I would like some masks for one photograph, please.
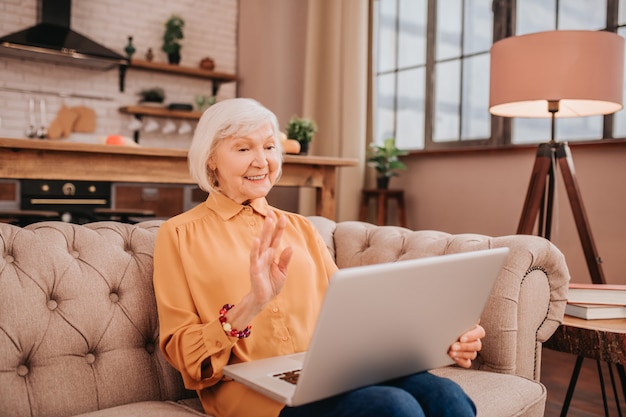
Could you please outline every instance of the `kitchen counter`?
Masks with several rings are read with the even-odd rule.
[[[0,178],[13,179],[83,180],[140,183],[195,184],[188,174],[187,150],[178,149],[107,145],[62,141],[0,138]],[[332,219],[335,218],[335,200],[336,172],[341,167],[357,166],[357,160],[344,158],[296,155],[285,155],[283,165],[283,173],[277,186],[311,187],[316,189],[316,214]]]

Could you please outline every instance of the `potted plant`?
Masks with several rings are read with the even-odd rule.
[[[164,90],[158,86],[153,88],[145,89],[136,94],[140,97],[139,103],[143,105],[156,105],[154,104],[160,105],[164,102],[165,96]]]
[[[183,32],[184,20],[177,15],[173,15],[165,22],[165,31],[163,37],[163,44],[161,49],[168,55],[168,62],[171,64],[179,64],[180,60],[180,50],[182,46],[179,41],[184,38]]]
[[[376,169],[377,175],[377,189],[387,189],[391,177],[399,175],[397,170],[406,170],[406,165],[397,157],[409,154],[408,152],[398,149],[395,144],[395,138],[386,138],[382,145],[377,145],[371,142],[367,157],[367,165]]]
[[[300,116],[292,116],[287,125],[287,138],[297,140],[300,145],[300,154],[307,154],[309,145],[313,138],[314,133],[317,131],[317,125],[313,120],[306,118],[298,117]]]

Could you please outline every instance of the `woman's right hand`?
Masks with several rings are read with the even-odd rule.
[[[254,240],[250,254],[251,296],[259,303],[263,306],[279,293],[280,293],[286,281],[287,273],[287,268],[293,252],[291,247],[286,248],[277,256],[287,219],[283,216],[277,219],[274,212],[270,211],[269,215],[265,219],[262,231],[261,236]]]
[[[250,268],[251,290],[247,295],[228,312],[228,322],[236,329],[242,329],[249,324],[271,299],[280,293],[286,281],[287,273],[287,268],[293,252],[291,247],[284,248],[277,258],[277,253],[280,248],[281,238],[286,225],[286,219],[283,215],[277,220],[275,213],[271,212],[265,219],[261,235],[254,239],[250,254]]]

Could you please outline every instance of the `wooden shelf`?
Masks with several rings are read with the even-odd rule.
[[[132,59],[130,65],[130,69],[141,69],[167,73],[207,79],[219,82],[229,82],[236,81],[237,77],[233,74],[205,70],[201,68],[188,67],[159,62],[146,61],[144,60]]]
[[[236,75],[227,73],[206,70],[201,68],[188,67],[160,62],[155,62],[137,59],[132,59],[128,68],[169,74],[174,75],[199,78],[212,81],[212,94],[216,97],[220,84],[226,82],[233,82],[237,80]],[[171,110],[165,108],[136,105],[134,106],[127,106],[119,108],[120,113],[135,115],[136,119],[145,116],[184,119],[196,120],[200,119],[202,113],[195,111]],[[134,131],[134,141],[139,142],[139,131]],[[120,83],[120,91],[124,90],[122,80]]]
[[[133,106],[127,106],[118,108],[120,113],[129,114],[141,117],[142,116],[159,117],[198,120],[201,116],[203,112],[178,110],[170,110],[164,107],[163,108],[137,105]]]

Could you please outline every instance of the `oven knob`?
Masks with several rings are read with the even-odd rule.
[[[95,185],[90,185],[88,189],[88,190],[90,193],[94,193],[96,192],[96,188]]]
[[[44,192],[48,192],[50,188],[48,184],[42,184],[41,187],[41,191]]]
[[[62,187],[63,194],[66,195],[74,195],[76,190],[76,188],[74,184],[70,183],[65,183]]]

